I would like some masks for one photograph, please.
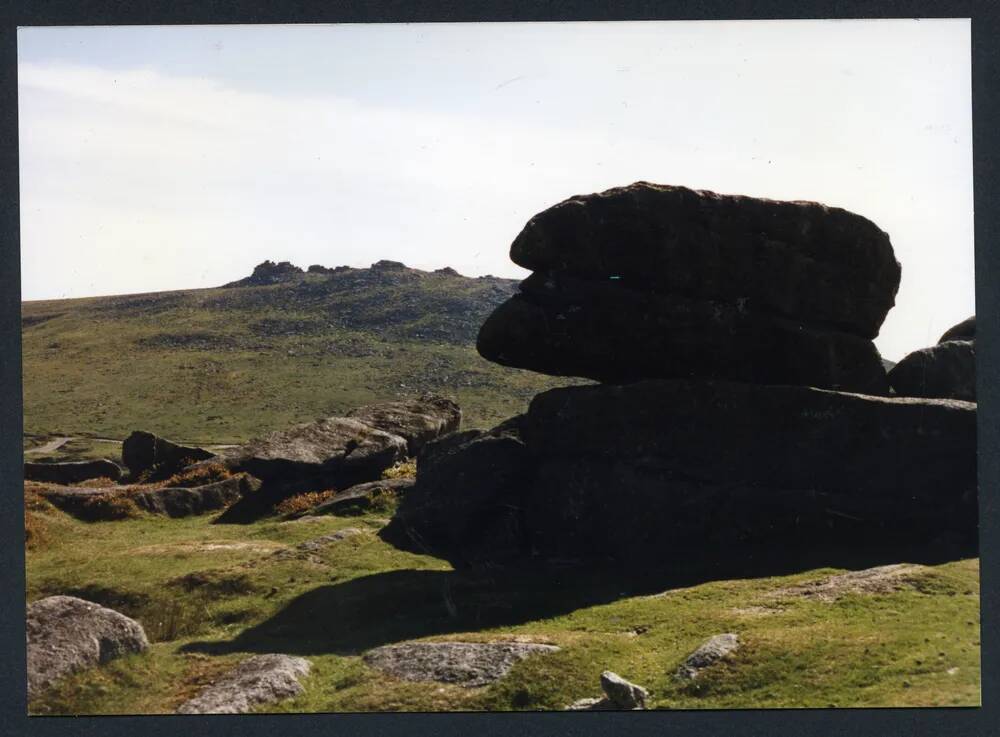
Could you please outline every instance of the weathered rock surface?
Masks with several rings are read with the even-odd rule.
[[[25,462],[24,467],[24,478],[28,480],[61,484],[72,484],[96,478],[108,478],[116,482],[122,475],[122,469],[112,461],[105,459],[83,461],[50,463],[43,463]]]
[[[568,706],[566,710],[581,711],[638,710],[645,709],[649,694],[648,690],[626,680],[614,672],[605,671],[601,673],[600,682],[605,696],[598,698],[586,698],[580,699]]]
[[[841,209],[811,202],[785,202],[691,190],[686,188],[639,182],[600,193],[572,197],[532,217],[510,247],[513,262],[538,272],[564,272],[595,280],[615,279],[636,288],[733,303],[744,300],[747,307],[833,327],[865,337],[874,338],[894,301],[901,274],[887,235],[867,219]]]
[[[974,341],[976,337],[976,316],[974,315],[948,329],[941,337],[938,342],[942,343],[955,340],[970,340]]]
[[[977,526],[976,491],[976,405],[954,400],[877,397],[807,388],[696,381],[649,381],[620,386],[585,386],[556,389],[536,396],[525,415],[487,433],[457,433],[430,444],[418,460],[418,479],[381,536],[399,547],[444,555],[458,565],[509,560],[526,556],[611,558],[621,560],[678,561],[678,551],[691,549],[699,559],[715,554],[739,558],[748,550],[809,549],[826,540],[839,546],[916,544],[948,531],[973,548]]]
[[[250,657],[203,690],[198,695],[181,705],[176,712],[180,714],[225,714],[246,713],[257,706],[274,703],[301,694],[304,689],[299,680],[310,674],[311,662],[303,658],[279,654],[265,654]]]
[[[521,292],[496,309],[482,325],[476,347],[483,357],[496,363],[557,375],[581,376],[613,384],[652,378],[717,378],[765,384],[795,384],[887,395],[888,385],[879,353],[870,340],[847,333],[821,329],[741,304],[632,290],[617,281],[588,281],[571,277],[535,274],[522,283]]]
[[[971,340],[951,340],[907,354],[889,373],[888,378],[896,394],[903,396],[949,398],[976,402],[976,373],[975,342]]]
[[[201,448],[180,445],[145,431],[134,431],[122,443],[122,460],[133,476],[155,468],[158,475],[168,476],[193,463],[213,457],[212,453]]]
[[[347,417],[363,422],[377,429],[404,438],[407,442],[407,455],[415,456],[428,441],[445,434],[458,430],[461,422],[461,410],[455,402],[439,396],[426,395],[419,398],[379,403],[359,407],[347,413]]]
[[[38,493],[57,508],[76,517],[88,521],[112,520],[121,518],[120,510],[110,502],[116,499],[126,500],[134,504],[136,508],[150,513],[161,514],[176,518],[202,514],[225,508],[247,494],[255,493],[260,487],[260,482],[246,474],[239,474],[220,481],[191,488],[167,487],[150,489],[141,487],[115,486],[98,488],[51,486],[39,489]]]
[[[321,503],[304,513],[292,516],[335,514],[333,515],[353,515],[362,514],[369,510],[377,494],[388,492],[400,496],[414,486],[416,479],[408,478],[396,478],[369,482],[357,485],[336,494],[328,500]]]
[[[151,513],[163,514],[176,518],[202,514],[228,507],[246,495],[257,492],[261,485],[260,481],[246,474],[239,474],[221,481],[190,488],[165,488],[135,493],[131,497],[140,508]]]
[[[732,633],[726,633],[713,636],[691,653],[679,667],[675,675],[682,679],[693,679],[698,677],[702,670],[711,666],[735,652],[740,646],[740,641],[737,635]]]
[[[52,596],[28,604],[26,621],[28,697],[32,698],[60,677],[101,664],[123,655],[145,651],[149,645],[141,624],[115,611],[75,597],[65,596]]]
[[[390,645],[371,650],[363,658],[367,665],[400,679],[412,681],[435,681],[455,684],[466,687],[483,686],[498,680],[507,674],[514,664],[530,656],[558,651],[558,646],[532,643],[504,642],[486,643],[445,642],[415,642]]]
[[[314,422],[299,424],[287,430],[275,432],[228,451],[220,457],[223,463],[232,469],[246,472],[266,482],[300,480],[304,483],[320,484],[315,488],[344,488],[378,478],[381,472],[406,455],[406,441],[399,436],[376,429],[357,419],[331,417]]]
[[[616,708],[625,710],[644,709],[649,692],[644,688],[628,681],[617,674],[610,671],[603,671],[600,678],[601,686],[606,696]]]

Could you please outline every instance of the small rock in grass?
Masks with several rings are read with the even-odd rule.
[[[607,697],[615,708],[628,710],[639,709],[644,709],[649,693],[647,689],[630,682],[610,671],[603,671],[600,677],[601,686]]]
[[[280,654],[264,654],[248,658],[178,708],[177,714],[190,714],[246,713],[258,705],[272,703],[301,694],[304,689],[298,679],[309,674],[311,664],[307,659]]]
[[[740,644],[738,636],[732,633],[726,633],[714,636],[710,638],[686,658],[685,662],[677,669],[676,676],[682,679],[695,679],[702,670],[714,664],[737,650]]]

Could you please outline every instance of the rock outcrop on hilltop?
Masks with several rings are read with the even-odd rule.
[[[938,344],[911,352],[892,368],[888,377],[894,391],[901,396],[952,398],[976,402],[975,320],[975,315],[945,332]]]
[[[520,292],[494,312],[483,325],[476,347],[487,360],[550,374],[580,376],[611,383],[656,378],[704,377],[770,384],[793,384],[884,394],[889,392],[881,359],[872,341],[894,300],[901,274],[887,235],[866,219],[840,209],[807,202],[785,202],[723,195],[677,187],[639,183],[597,194],[571,198],[533,217],[511,245],[511,260],[536,272],[522,283]]]
[[[927,546],[938,540],[974,552],[976,537],[976,404],[957,400],[890,397],[882,362],[871,342],[893,302],[901,274],[887,235],[863,217],[814,203],[769,201],[641,183],[572,199],[533,217],[511,247],[512,260],[537,272],[483,324],[478,345],[484,358],[552,374],[590,376],[603,384],[555,389],[536,395],[527,412],[489,431],[457,432],[428,443],[418,455],[416,482],[381,535],[401,547],[444,555],[458,565],[503,563],[528,558],[605,558],[646,566],[708,559],[749,560],[758,554],[788,556],[798,549]]]
[[[224,285],[224,287],[234,287],[265,286],[280,283],[304,273],[300,267],[294,265],[287,261],[276,263],[268,259],[256,266],[250,276]]]

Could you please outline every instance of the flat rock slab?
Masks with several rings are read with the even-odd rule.
[[[362,514],[371,508],[372,502],[378,494],[385,492],[393,494],[401,494],[414,486],[416,480],[412,478],[396,478],[369,482],[357,485],[336,494],[331,498],[304,513],[308,515],[355,515]]]
[[[769,598],[787,598],[802,597],[831,603],[848,594],[875,595],[892,593],[912,587],[915,580],[919,579],[925,570],[923,566],[908,564],[893,564],[835,575],[798,585],[779,589],[770,593]]]
[[[888,236],[868,219],[844,210],[812,202],[787,202],[714,193],[673,186],[639,182],[594,194],[574,196],[532,217],[512,244],[510,257],[516,264],[537,272],[563,272],[595,280],[614,279],[639,288],[731,302],[744,299],[748,306],[823,325],[835,326],[863,337],[874,338],[895,298],[901,273]]]
[[[257,706],[274,703],[301,694],[304,689],[299,680],[310,673],[311,663],[303,658],[279,654],[265,654],[250,657],[203,690],[198,695],[181,705],[175,712],[181,714],[225,714],[246,713]]]
[[[370,651],[364,657],[364,663],[392,676],[409,681],[435,681],[469,687],[485,686],[505,676],[514,664],[530,656],[558,651],[558,646],[530,643],[504,642],[492,643],[431,642],[427,643],[403,643],[381,647]]]
[[[62,676],[98,665],[126,654],[144,652],[149,644],[142,626],[137,622],[115,611],[75,597],[58,595],[38,600],[28,605],[26,618],[28,695],[30,699]]]
[[[73,484],[92,479],[107,478],[113,481],[120,479],[123,473],[121,467],[106,458],[97,460],[51,463],[43,463],[25,462],[24,467],[24,480],[62,484]]]
[[[740,647],[740,642],[738,636],[732,633],[726,633],[713,636],[691,653],[679,667],[676,673],[677,677],[683,679],[694,679],[704,670],[730,655]]]
[[[404,438],[408,445],[408,455],[415,456],[427,441],[459,429],[462,415],[459,405],[449,399],[432,395],[426,395],[415,399],[379,403],[359,407],[347,413],[347,417],[359,420],[375,428]]]

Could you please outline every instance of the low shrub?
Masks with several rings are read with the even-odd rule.
[[[210,462],[197,465],[174,474],[164,481],[164,486],[171,487],[194,487],[217,482],[230,478],[233,474],[224,464],[215,462]]]
[[[382,479],[410,478],[416,478],[417,471],[416,458],[408,458],[394,464],[393,466],[383,471],[382,475]]]
[[[141,511],[132,499],[119,491],[106,494],[96,495],[81,502],[79,518],[85,521],[109,521],[135,518],[141,516]]]
[[[331,498],[335,493],[334,489],[316,492],[306,492],[292,496],[280,502],[275,508],[275,512],[280,515],[285,515],[294,514],[306,511]]]

